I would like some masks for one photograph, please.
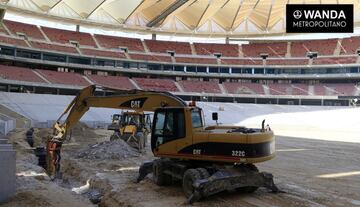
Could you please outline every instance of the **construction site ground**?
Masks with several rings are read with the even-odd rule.
[[[160,187],[154,184],[150,174],[145,180],[138,184],[134,182],[138,174],[138,168],[142,162],[154,159],[148,144],[145,153],[138,153],[121,140],[114,143],[108,143],[111,132],[103,129],[90,129],[80,123],[73,131],[71,140],[64,144],[62,156],[62,178],[52,182],[46,175],[43,169],[37,165],[37,159],[25,139],[25,129],[17,129],[8,135],[9,140],[15,147],[17,151],[17,194],[7,203],[0,206],[4,207],[45,206],[121,206],[185,206],[185,200],[180,183],[169,186]],[[270,172],[274,175],[276,185],[286,193],[273,194],[262,188],[251,194],[240,194],[236,192],[225,192],[205,199],[192,205],[205,207],[220,206],[259,206],[263,207],[270,206],[360,206],[360,144],[335,141],[329,141],[277,136],[277,158],[257,165],[260,170]],[[49,129],[35,129],[35,146],[44,146],[44,138],[52,131]],[[93,194],[102,196],[99,204],[92,204],[89,199]]]

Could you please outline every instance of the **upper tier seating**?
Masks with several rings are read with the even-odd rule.
[[[133,78],[133,79],[138,85],[140,87],[144,90],[155,91],[169,91],[174,92],[178,91],[178,89],[175,84],[173,80],[167,79],[158,79],[140,78]]]
[[[184,57],[176,57],[176,62],[179,63],[187,63],[204,64],[217,64],[217,62],[216,58],[200,58]]]
[[[356,63],[358,57],[356,56],[342,56],[344,57],[338,56],[340,57],[336,57],[322,58],[324,57],[315,58],[313,61],[313,65],[331,64],[351,64]]]
[[[100,50],[84,48],[81,48],[81,53],[84,55],[100,57],[118,58],[122,58],[125,59],[126,57],[124,53],[119,51],[119,52],[112,51]]]
[[[45,27],[42,27],[42,29],[49,39],[54,42],[58,42],[60,43],[67,44],[71,41],[76,41],[81,45],[96,47],[96,43],[94,41],[92,37],[89,33],[85,33],[72,31],[58,29]]]
[[[30,45],[34,48],[46,50],[53,51],[63,52],[70,53],[79,54],[75,47],[74,46],[60,45],[48,43],[33,41],[29,41]]]
[[[16,46],[28,47],[28,46],[24,40],[23,39],[13,38],[5,36],[0,36],[0,42],[3,43]]]
[[[238,57],[239,55],[239,46],[236,44],[220,44],[202,43],[194,43],[194,46],[197,54],[200,55],[209,55],[211,56],[215,53],[221,53],[223,57],[224,56],[233,57]]]
[[[23,23],[6,20],[4,20],[4,23],[9,30],[14,34],[19,33],[17,32],[22,33],[26,35],[28,37],[36,39],[45,39],[45,38],[37,26],[29,24],[25,24]]]
[[[32,82],[36,82],[43,83],[46,82],[42,79],[32,71],[32,69],[25,68],[12,66],[0,65],[0,79],[5,79],[14,80]]]
[[[308,58],[304,59],[291,59],[286,58],[282,59],[266,59],[266,65],[308,65],[309,60]]]
[[[309,52],[318,52],[319,57],[320,56],[325,55],[333,55],[337,44],[337,39],[331,39],[327,40],[313,40],[295,41],[291,43],[291,56],[294,57],[305,57],[308,51]]]
[[[261,57],[259,56],[263,53],[267,53],[269,56],[270,57],[283,57],[286,55],[287,49],[287,42],[280,42],[276,43],[251,43],[246,45],[242,45],[242,51],[245,57]]]
[[[356,52],[359,48],[360,50],[360,37],[353,37],[349,38],[344,38],[341,43],[341,50],[340,54],[356,54]]]
[[[145,42],[147,46],[151,52],[166,53],[168,52],[166,51],[172,51],[176,53],[177,54],[192,54],[190,44],[189,42],[175,42],[169,41],[149,40],[145,40]]]
[[[37,69],[36,71],[38,72],[45,78],[52,83],[57,84],[73,85],[82,86],[87,86],[91,84],[86,80],[80,74],[67,72],[60,72],[47,70],[43,70]]]
[[[150,61],[163,62],[171,62],[171,58],[169,54],[169,56],[164,56],[149,54],[150,55],[144,54],[129,54],[131,58],[131,59],[138,60]]]
[[[186,80],[184,81],[180,81],[179,84],[181,85],[185,92],[194,92],[203,93],[201,92],[210,93],[221,93],[221,89],[219,87],[218,83],[209,81],[198,81],[190,80]]]
[[[261,59],[221,59],[221,64],[226,65],[263,65],[263,60]]]
[[[144,48],[140,39],[130,38],[121,37],[102,35],[96,34],[94,35],[100,46],[105,48],[118,49],[121,47],[124,47],[131,51],[139,51],[144,52]]]
[[[233,82],[224,82],[223,85],[227,92],[231,94],[264,94],[264,90],[262,84],[257,83],[253,83]]]
[[[136,89],[136,88],[130,81],[128,77],[118,76],[112,76],[94,75],[87,75],[88,78],[93,82],[98,85],[101,85],[105,87],[118,88],[116,89],[129,90]]]

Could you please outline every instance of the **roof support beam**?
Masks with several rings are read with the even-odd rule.
[[[167,8],[166,8],[164,12],[157,16],[149,22],[146,26],[148,27],[152,27],[156,25],[156,24],[160,22],[177,9],[183,5],[187,2],[189,1],[187,0],[178,0],[172,4]]]

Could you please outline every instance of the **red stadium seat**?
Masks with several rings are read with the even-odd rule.
[[[121,47],[129,48],[127,49],[130,51],[139,51],[144,52],[144,48],[140,39],[130,38],[121,37],[102,35],[96,34],[94,35],[101,47],[113,49],[118,49]]]
[[[148,54],[129,54],[131,58],[131,59],[138,60],[150,61],[163,62],[172,62],[170,55],[163,56],[159,55],[155,55],[151,54],[147,55]]]
[[[239,45],[235,44],[221,44],[201,43],[194,43],[194,46],[198,55],[208,55],[212,56],[215,53],[220,53],[223,55],[221,56],[234,57],[238,57],[239,55]]]
[[[221,93],[221,89],[219,87],[218,83],[209,81],[198,81],[190,80],[186,80],[184,81],[180,81],[179,84],[181,85],[185,92],[191,92],[204,93],[202,92],[209,93]]]
[[[305,57],[307,52],[318,52],[318,55],[333,55],[337,44],[338,39],[330,39],[328,40],[311,40],[295,41],[291,42],[291,56],[294,57]]]
[[[9,30],[14,34],[18,33],[22,33],[26,35],[28,37],[36,39],[41,39],[45,40],[45,38],[39,29],[36,25],[26,24],[23,23],[6,20],[4,20],[4,23]]]
[[[85,55],[99,57],[119,58],[121,58],[125,59],[126,57],[124,53],[119,51],[117,52],[113,51],[101,50],[94,49],[82,48],[80,49],[82,54]]]
[[[83,86],[87,86],[91,84],[86,80],[84,79],[82,75],[75,73],[65,72],[61,72],[46,70],[41,70],[37,69],[36,71],[40,73],[43,76],[49,81],[52,83],[57,84],[72,85]]]
[[[251,83],[233,82],[224,82],[223,84],[228,93],[233,94],[264,94],[264,90],[262,84],[256,83]]]
[[[21,81],[33,82],[44,83],[45,81],[35,74],[32,69],[19,67],[12,66],[0,65],[0,79],[16,80]]]
[[[167,79],[158,79],[140,78],[133,78],[133,79],[143,90],[158,91],[170,91],[174,92],[178,91],[178,89],[175,84],[173,80]]]
[[[34,48],[46,50],[52,51],[63,52],[77,54],[79,54],[75,47],[74,46],[62,45],[58,45],[53,43],[49,43],[33,41],[29,41],[30,45]]]
[[[259,58],[262,53],[266,53],[270,56],[268,57],[283,57],[286,55],[287,49],[287,42],[280,42],[276,43],[251,43],[246,45],[242,45],[242,51],[245,57],[255,57]]]
[[[75,41],[82,45],[94,47],[96,47],[96,43],[94,41],[92,37],[89,33],[78,32],[58,29],[45,27],[41,28],[51,41],[66,44],[70,43],[70,41]]]
[[[226,65],[263,65],[263,60],[261,59],[256,59],[249,58],[245,59],[221,59],[221,64]]]
[[[216,58],[199,58],[193,57],[195,58],[191,57],[176,57],[176,62],[179,63],[187,63],[204,64],[217,64],[217,62]]]
[[[7,36],[0,36],[0,42],[3,43],[15,46],[28,47],[29,47],[23,39],[9,37]]]
[[[166,51],[173,51],[177,54],[192,54],[190,44],[189,42],[177,42],[167,41],[149,40],[145,40],[145,42],[147,46],[151,52],[166,53],[168,52]]]
[[[130,81],[128,77],[118,76],[111,76],[93,75],[87,75],[88,78],[93,82],[98,85],[101,85],[107,87],[115,88],[125,90],[137,89],[136,88]]]
[[[341,43],[341,50],[340,54],[356,54],[356,52],[359,48],[360,50],[360,37],[353,37],[349,38],[344,38]]]

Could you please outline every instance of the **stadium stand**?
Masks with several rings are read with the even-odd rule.
[[[150,55],[144,54],[130,54],[128,55],[132,58],[130,59],[139,60],[149,61],[166,62],[172,62],[171,57],[169,55],[165,56],[149,54]]]
[[[341,56],[337,57],[319,57],[314,59],[313,62],[314,65],[333,64],[351,64],[356,63],[358,57],[356,56]]]
[[[38,49],[46,50],[51,51],[64,52],[68,53],[79,54],[75,47],[73,46],[64,45],[60,45],[52,43],[48,43],[35,41],[29,41],[31,47]]]
[[[292,84],[292,95],[305,95],[303,96],[309,95],[309,86],[305,84]]]
[[[55,71],[45,70],[36,69],[36,71],[52,83],[57,84],[73,85],[82,86],[87,86],[91,84],[83,78],[80,74],[67,72],[59,72]]]
[[[178,89],[173,81],[169,79],[158,79],[140,78],[133,78],[133,79],[143,90],[158,91],[169,91],[173,92],[178,91]]]
[[[193,43],[194,46],[197,54],[200,55],[212,55],[215,53],[219,53],[223,56],[232,57],[238,57],[239,55],[239,46],[236,44],[220,44],[202,43]]]
[[[326,95],[326,89],[323,84],[317,84],[313,85],[314,89],[314,94],[312,95],[317,95],[322,96]]]
[[[231,94],[265,94],[264,91],[262,84],[256,83],[251,83],[233,82],[224,82],[223,85],[227,92]]]
[[[360,50],[360,37],[353,37],[349,38],[344,38],[341,43],[341,49],[340,54],[356,54],[356,52],[359,48]]]
[[[32,69],[19,67],[12,66],[0,65],[0,78],[3,79],[14,80],[21,81],[34,82],[43,83],[46,82],[42,79],[31,70]]]
[[[308,65],[309,61],[309,59],[308,58],[304,59],[293,59],[287,58],[284,58],[280,59],[266,59],[266,65]]]
[[[242,45],[242,51],[245,57],[260,57],[261,54],[264,53],[268,54],[269,57],[283,57],[286,55],[287,49],[287,42],[280,42],[276,43],[254,43],[246,44]]]
[[[223,59],[222,57],[221,62],[222,64],[227,65],[263,65],[263,60],[261,59],[251,59],[253,58],[245,59]]]
[[[145,42],[147,46],[151,52],[166,53],[169,51],[172,51],[176,53],[177,54],[192,54],[191,50],[190,43],[186,42],[175,42],[169,41],[149,40],[145,40]]]
[[[350,83],[343,83],[341,84],[325,84],[325,87],[332,89],[332,93],[335,95],[347,95],[351,96],[356,94],[354,94],[355,89],[355,85]]]
[[[81,53],[84,55],[100,57],[118,58],[122,58],[125,59],[126,57],[124,53],[119,51],[119,52],[105,50],[101,50],[85,48],[81,48]]]
[[[24,47],[28,47],[28,46],[24,40],[22,39],[9,37],[7,36],[0,36],[0,42],[3,43],[11,45]]]
[[[102,85],[102,86],[120,89],[127,90],[136,89],[136,88],[130,81],[128,77],[118,76],[112,76],[94,75],[87,75],[88,78],[93,82],[98,85]]]
[[[217,64],[217,60],[214,58],[200,58],[194,57],[196,58],[190,57],[177,57],[175,58],[177,63],[187,63],[208,64]]]
[[[4,20],[4,23],[9,30],[15,35],[18,33],[20,33],[24,34],[28,37],[36,39],[40,39],[45,40],[45,38],[37,26],[29,24],[26,24],[18,22],[6,20]]]
[[[93,39],[89,33],[78,32],[65,30],[58,29],[46,27],[41,27],[43,31],[51,41],[56,42],[62,43],[63,44],[67,44],[71,42],[69,41],[75,41],[79,43],[79,44],[83,46],[87,46],[96,47],[96,44]]]
[[[201,92],[210,93],[221,93],[221,89],[219,87],[218,83],[210,81],[203,81],[187,80],[183,80],[185,81],[180,81],[179,84],[181,85],[185,92],[192,92],[203,93]]]
[[[270,94],[273,95],[292,95],[292,88],[290,84],[282,83],[272,83],[268,84]]]
[[[318,52],[318,55],[333,55],[337,44],[338,39],[329,39],[327,40],[313,40],[297,41],[293,41],[291,44],[291,56],[294,57],[302,57],[306,56],[307,52]]]
[[[129,51],[137,51],[144,52],[144,48],[140,39],[130,38],[120,37],[95,34],[94,36],[100,45],[101,47],[113,49],[118,49],[121,47],[128,48]]]

